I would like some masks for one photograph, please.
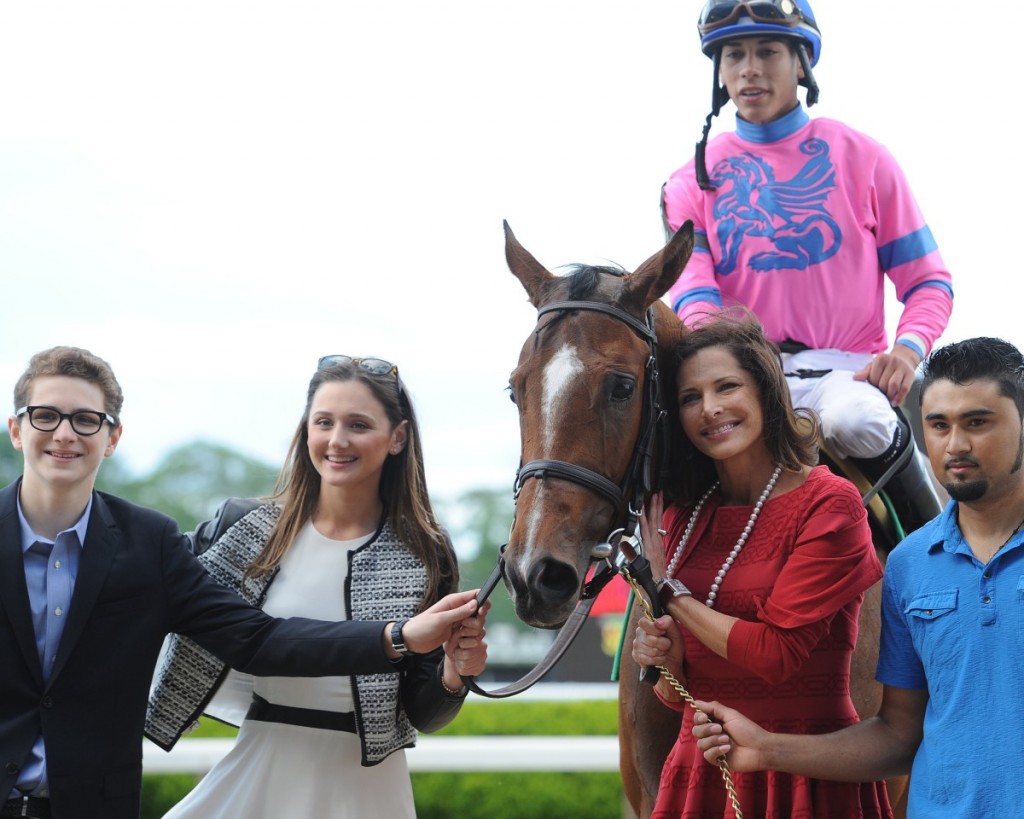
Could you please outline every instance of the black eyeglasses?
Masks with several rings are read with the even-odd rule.
[[[770,23],[790,27],[798,25],[803,19],[803,14],[792,0],[763,0],[759,2],[742,2],[738,0],[708,0],[699,18],[698,29],[700,34],[705,35],[727,24],[735,22],[743,11],[755,22]]]
[[[116,419],[105,412],[85,410],[78,410],[71,413],[64,413],[54,407],[48,406],[25,406],[15,411],[16,418],[27,413],[31,424],[35,429],[44,432],[55,431],[66,418],[70,422],[72,429],[78,434],[84,436],[90,436],[100,432],[105,421],[112,426],[118,425]]]
[[[383,375],[394,374],[398,379],[398,370],[397,366],[383,359],[377,358],[355,358],[345,355],[329,355],[321,357],[318,361],[318,370],[332,366],[349,364],[358,367],[376,375]]]

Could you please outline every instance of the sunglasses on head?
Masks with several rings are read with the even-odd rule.
[[[801,11],[792,0],[762,0],[758,2],[741,2],[737,0],[709,0],[704,7],[699,18],[698,27],[700,35],[705,35],[717,29],[734,22],[743,14],[755,22],[768,23],[790,27],[798,25],[804,19]]]
[[[349,365],[356,366],[375,375],[383,375],[394,374],[397,380],[398,374],[397,366],[388,361],[378,358],[356,358],[345,355],[328,355],[321,357],[318,361],[318,369],[339,365]]]

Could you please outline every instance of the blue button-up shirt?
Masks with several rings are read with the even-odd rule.
[[[889,556],[885,570],[881,650],[877,678],[884,684],[906,689],[926,689],[929,697],[924,717],[923,738],[913,762],[908,809],[909,819],[950,819],[1021,815],[1019,787],[1024,778],[1024,696],[1020,693],[1024,671],[1024,530],[1013,535],[986,565],[978,561],[958,527],[957,504],[951,501],[941,516],[910,535]],[[980,731],[986,733],[994,752],[980,755],[972,753],[971,742]]]
[[[73,526],[60,532],[54,541],[35,534],[23,513],[19,497],[18,510],[21,527],[23,560],[36,643],[44,681],[48,682],[56,661],[65,622],[69,611],[92,505],[92,497],[79,521]],[[21,769],[16,785],[18,792],[41,796],[48,795],[43,736],[39,735],[29,756]]]

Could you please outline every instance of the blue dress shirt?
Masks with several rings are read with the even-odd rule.
[[[23,514],[19,498],[18,511],[21,528],[24,567],[37,648],[44,682],[48,682],[56,659],[64,626],[71,602],[92,505],[92,497],[81,517],[75,525],[58,533],[56,540],[52,541],[35,533]],[[38,796],[48,795],[43,736],[39,735],[20,772],[16,785],[17,792]]]
[[[883,590],[883,619],[877,677],[881,683],[899,688],[928,691],[921,743],[915,755],[910,782],[908,819],[974,819],[978,817],[1021,816],[1020,782],[1024,781],[1024,702],[1020,683],[1024,669],[1024,531],[1014,533],[986,564],[977,559],[958,526],[958,503],[951,500],[940,516],[911,534],[888,555]],[[996,750],[967,763],[973,741],[983,736]],[[980,720],[982,735],[974,732],[974,723]]]

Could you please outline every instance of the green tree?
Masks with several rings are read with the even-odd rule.
[[[449,528],[458,554],[462,589],[481,587],[495,568],[499,548],[506,543],[514,512],[514,504],[509,490],[477,489],[462,493],[454,504],[439,502],[441,514]],[[514,609],[502,584],[498,585],[490,599],[493,607],[489,617],[489,623],[508,623],[520,630],[529,630],[515,616]]]
[[[275,467],[219,444],[197,441],[182,446],[168,453],[148,475],[134,475],[117,456],[103,461],[97,480],[97,488],[139,504],[157,509],[174,518],[184,530],[192,529],[199,522],[210,517],[220,503],[227,497],[256,497],[269,494],[273,490],[278,471]],[[5,486],[21,476],[23,469],[23,455],[14,449],[9,436],[0,436],[0,486]]]
[[[197,523],[210,517],[223,500],[229,497],[256,497],[268,495],[273,489],[278,472],[277,468],[217,443],[196,441],[181,446],[167,453],[150,474],[142,477],[131,477],[114,458],[107,461],[102,468],[97,483],[98,488],[121,496],[136,503],[159,510],[175,519],[183,530],[192,530]]]
[[[21,454],[15,450],[8,435],[3,435],[0,441],[0,486],[6,486],[22,474],[23,467],[23,459]]]
[[[482,587],[495,568],[500,547],[506,543],[514,514],[514,501],[508,489],[477,489],[462,493],[454,503],[439,502],[439,511],[452,536],[459,559],[461,589]],[[489,672],[499,679],[516,678],[542,658],[554,637],[554,632],[531,628],[517,618],[514,607],[503,582],[499,582],[489,598],[492,608],[488,616]]]

